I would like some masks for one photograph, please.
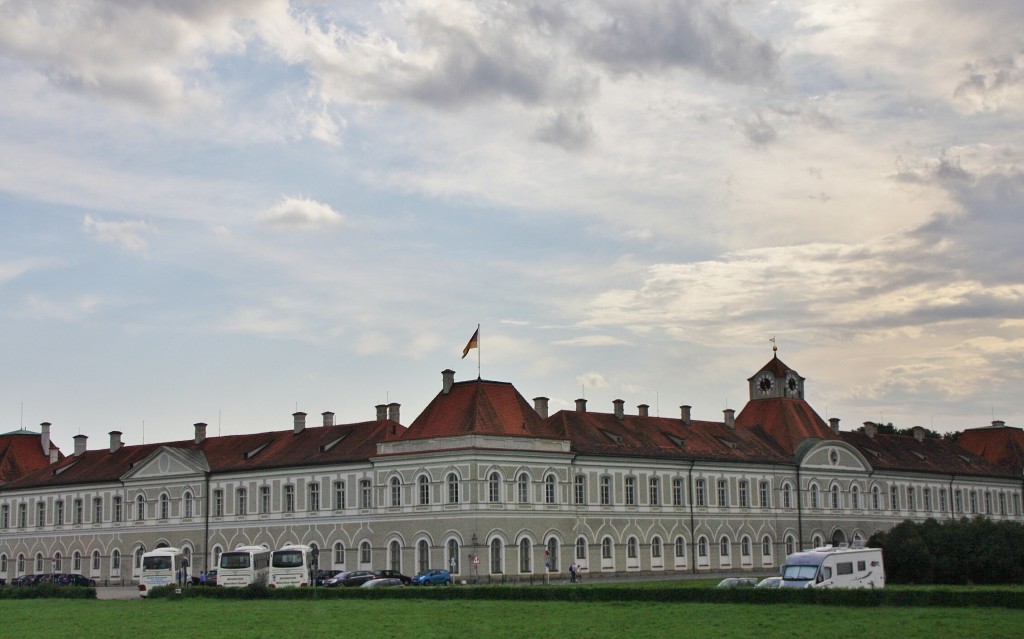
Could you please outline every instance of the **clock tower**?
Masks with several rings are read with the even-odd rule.
[[[750,400],[786,398],[791,399],[804,399],[804,378],[784,364],[777,356],[777,348],[773,347],[774,354],[772,359],[753,376],[748,379]]]

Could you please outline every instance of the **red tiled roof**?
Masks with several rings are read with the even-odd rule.
[[[788,457],[759,429],[731,429],[721,422],[692,421],[688,424],[677,418],[648,417],[624,415],[621,419],[610,413],[561,411],[552,416],[551,420],[570,442],[574,452],[585,454],[757,462],[786,462]]]
[[[209,437],[197,445],[193,440],[125,446],[112,453],[107,449],[89,450],[79,456],[68,457],[54,466],[35,471],[4,487],[11,489],[47,485],[68,485],[84,483],[114,481],[130,471],[133,465],[145,459],[161,446],[203,452],[212,473],[248,470],[248,471],[292,466],[296,467],[367,460],[376,453],[376,443],[388,437],[400,436],[406,428],[389,420],[306,428],[298,435],[291,430],[263,433]]]
[[[926,437],[921,442],[910,435],[877,434],[872,438],[861,432],[841,432],[842,440],[856,447],[875,469],[935,473],[950,475],[971,475],[1002,476],[1006,474],[982,457],[974,454],[947,439]]]
[[[801,441],[809,438],[824,439],[838,439],[838,437],[805,400],[788,398],[750,400],[736,418],[737,425],[746,428],[760,427],[790,455],[794,454]]]
[[[1019,477],[1024,473],[1024,430],[1019,428],[1002,426],[980,428],[964,430],[958,443],[963,448],[983,457],[991,463],[999,467],[1003,472]]]
[[[0,435],[0,487],[40,468],[48,466],[50,462],[49,456],[44,454],[42,448],[40,434],[22,431]]]
[[[440,392],[411,424],[401,439],[419,439],[474,434],[482,435],[559,438],[559,434],[548,425],[510,383],[481,380],[454,383],[448,393]]]
[[[768,372],[777,377],[784,377],[791,369],[780,360],[776,355],[756,373],[746,381],[751,381],[763,372]]]

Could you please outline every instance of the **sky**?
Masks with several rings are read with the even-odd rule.
[[[806,398],[823,418],[838,417],[844,430],[871,420],[950,431],[990,424],[1024,425],[1024,75],[1024,2],[967,0],[550,2],[197,0],[0,0],[0,432],[52,421],[54,441],[68,452],[77,433],[101,449],[114,429],[130,444],[191,438],[196,421],[222,435],[288,429],[297,409],[314,425],[330,410],[339,424],[373,420],[376,404],[398,402],[406,425],[440,392],[444,368],[466,381],[481,377],[513,383],[525,398],[549,396],[553,413],[587,397],[589,411],[611,412],[614,398],[673,418],[688,403],[695,419],[721,420],[723,408],[741,409],[748,398],[746,380],[772,358],[772,336],[783,361],[806,378]],[[463,347],[479,323],[482,347],[461,360]]]

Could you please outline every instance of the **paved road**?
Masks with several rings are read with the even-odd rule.
[[[120,586],[116,587],[96,587],[97,599],[104,600],[122,600],[139,599],[140,597],[137,586]]]

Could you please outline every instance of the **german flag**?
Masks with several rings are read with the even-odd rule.
[[[479,325],[476,330],[464,348],[462,358],[463,360],[467,355],[470,350],[479,347]]]

